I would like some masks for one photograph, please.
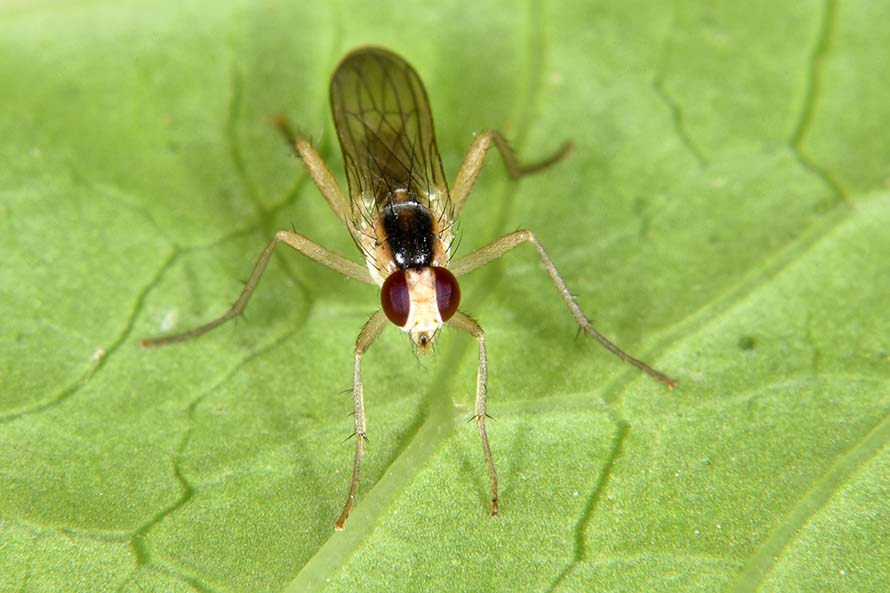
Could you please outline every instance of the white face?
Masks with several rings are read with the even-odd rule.
[[[431,267],[416,269],[410,269],[405,272],[409,295],[411,304],[408,319],[402,329],[409,333],[414,344],[423,352],[427,351],[431,345],[436,333],[444,324],[437,304],[435,280],[435,275]]]

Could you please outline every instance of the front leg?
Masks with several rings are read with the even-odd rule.
[[[363,327],[357,339],[354,355],[354,378],[353,383],[354,413],[356,448],[352,478],[347,498],[340,516],[335,525],[335,530],[342,531],[356,498],[360,473],[360,466],[366,440],[366,429],[363,398],[363,391],[361,379],[361,359],[363,355],[370,347],[380,334],[387,320],[383,310],[378,310]]]
[[[477,338],[479,351],[476,396],[474,418],[479,429],[486,463],[489,470],[492,509],[491,516],[499,516],[499,505],[497,477],[485,424],[487,417],[487,357],[483,330],[477,322],[459,310],[446,324]]]

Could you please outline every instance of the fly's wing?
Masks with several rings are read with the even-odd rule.
[[[397,190],[406,190],[412,198],[425,205],[438,217],[450,219],[451,207],[446,180],[437,147],[429,102],[423,85],[415,70],[398,55],[380,48],[367,47],[356,50],[346,56],[335,71],[331,81],[331,102],[334,121],[344,160],[353,214],[357,224],[363,218],[369,224],[373,224],[378,212],[389,203]]]

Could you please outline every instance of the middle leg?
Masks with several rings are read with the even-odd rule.
[[[175,335],[142,339],[139,345],[144,348],[168,345],[198,337],[241,315],[258,285],[277,244],[283,242],[305,256],[347,277],[369,284],[375,284],[367,269],[357,263],[327,249],[297,233],[279,230],[263,251],[239,297],[225,314],[203,325]]]
[[[579,327],[587,334],[623,361],[634,366],[650,375],[670,389],[676,387],[677,381],[623,351],[599,332],[595,328],[576,302],[568,287],[551,259],[533,233],[528,230],[519,230],[504,236],[489,244],[466,255],[449,266],[454,276],[459,277],[499,258],[521,244],[530,243],[534,246],[540,260]]]

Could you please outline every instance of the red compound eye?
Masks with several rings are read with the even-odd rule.
[[[454,275],[447,268],[438,267],[434,267],[435,282],[437,305],[442,321],[446,321],[452,317],[457,310],[460,302],[460,291],[458,282]]]
[[[391,322],[400,327],[404,327],[407,322],[410,310],[410,297],[404,270],[397,270],[388,276],[381,288],[381,301],[384,312]]]

